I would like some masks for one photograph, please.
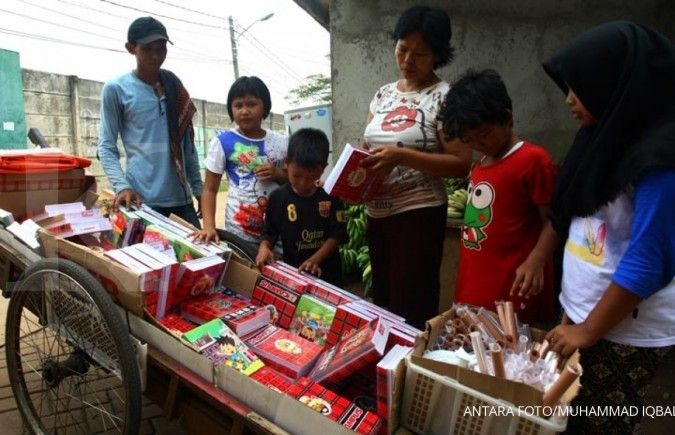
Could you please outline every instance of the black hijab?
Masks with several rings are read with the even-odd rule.
[[[596,125],[579,130],[561,168],[557,181],[553,200],[554,222],[559,233],[566,234],[572,217],[590,215],[625,191],[650,170],[661,168],[675,168],[675,47],[669,39],[652,29],[625,20],[602,24],[585,32],[543,64],[544,69],[566,95],[570,87],[585,107],[598,121]]]

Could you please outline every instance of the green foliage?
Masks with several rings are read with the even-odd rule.
[[[347,230],[349,237],[349,241],[340,247],[340,253],[342,262],[343,274],[347,275],[359,272],[361,276],[364,287],[364,295],[367,296],[372,292],[372,279],[371,266],[369,252],[365,235],[366,219],[365,206],[361,205],[353,205],[348,207],[346,211],[347,225]]]
[[[312,74],[314,75],[307,76],[302,84],[290,90],[289,95],[285,97],[293,104],[300,104],[304,102],[325,103],[330,103],[332,99],[331,78],[321,74]]]

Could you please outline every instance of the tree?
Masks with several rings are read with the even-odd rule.
[[[307,101],[318,103],[330,103],[332,99],[331,78],[321,74],[314,74],[306,77],[302,84],[290,90],[286,99],[291,101],[292,104],[298,105]]]

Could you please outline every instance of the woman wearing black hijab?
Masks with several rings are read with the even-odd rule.
[[[567,356],[579,347],[583,366],[582,389],[572,405],[583,406],[637,406],[638,415],[612,418],[572,417],[567,425],[569,433],[631,433],[638,427],[642,413],[643,395],[659,364],[675,344],[675,144],[675,46],[666,37],[652,29],[626,21],[606,23],[590,29],[544,63],[544,69],[565,94],[567,103],[581,126],[560,171],[553,202],[555,233],[566,241],[560,301],[565,313],[564,322],[547,335],[553,349]]]

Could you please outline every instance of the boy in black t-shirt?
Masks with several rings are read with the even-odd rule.
[[[347,240],[347,236],[343,206],[340,200],[327,193],[317,184],[326,166],[329,152],[329,143],[325,134],[320,130],[305,128],[295,132],[289,139],[286,163],[288,174],[288,183],[270,194],[265,216],[265,225],[255,265],[261,268],[268,262],[274,261],[273,247],[280,236],[283,248],[283,260],[290,265],[297,266],[299,270],[309,272],[337,286],[342,286],[341,265],[338,249],[340,244]]]

